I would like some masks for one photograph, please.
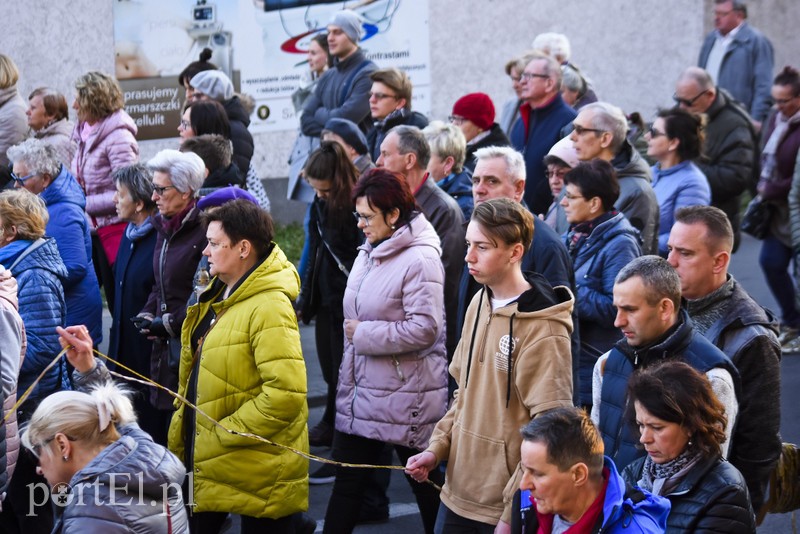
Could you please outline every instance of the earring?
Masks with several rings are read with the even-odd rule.
[[[66,462],[69,460],[68,456],[64,455],[66,456],[63,456],[63,461]]]
[[[396,230],[396,226],[393,224],[389,227],[393,230]]]
[[[244,256],[242,255],[240,255],[240,259],[244,259]]]

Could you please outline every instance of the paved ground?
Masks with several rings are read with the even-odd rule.
[[[357,528],[356,533],[405,534],[422,531],[422,525],[409,486],[400,472],[393,472],[389,494],[391,502],[389,523],[375,525],[365,525]],[[800,355],[785,356],[782,363],[782,419],[781,428],[784,441],[800,444],[800,422],[797,416],[797,407],[800,401]],[[776,305],[764,282],[757,260],[761,243],[745,235],[740,251],[734,255],[731,269],[734,275],[759,303],[775,310]],[[321,418],[326,386],[322,378],[316,355],[313,330],[312,326],[301,326],[301,334],[307,369],[310,413],[309,420],[311,427]],[[309,515],[318,520],[317,533],[321,530],[332,485],[311,486]],[[769,515],[758,530],[759,534],[781,534],[793,532],[790,514]],[[329,449],[313,449],[312,454],[329,455]],[[227,531],[231,534],[238,533],[238,521],[234,520],[232,527]],[[311,472],[319,465],[311,462]]]

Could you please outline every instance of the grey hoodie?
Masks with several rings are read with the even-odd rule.
[[[632,146],[626,139],[620,150],[611,162],[618,174],[620,193],[615,208],[623,213],[631,224],[642,234],[642,251],[643,255],[658,254],[658,236],[660,213],[658,201],[651,185],[651,172],[647,163]]]

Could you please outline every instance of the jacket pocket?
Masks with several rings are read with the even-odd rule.
[[[507,448],[504,440],[498,440],[479,435],[465,430],[459,425],[457,434],[451,448],[450,459],[450,466],[447,472],[451,488],[457,488],[454,492],[458,498],[473,502],[478,505],[503,509],[503,492],[511,476],[508,466]],[[475,477],[475,468],[480,465],[481,476]]]

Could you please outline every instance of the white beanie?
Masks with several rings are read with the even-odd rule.
[[[221,102],[229,99],[234,96],[234,88],[232,82],[225,73],[219,70],[203,71],[195,75],[190,81],[190,86],[197,91],[206,95],[210,98]]]

